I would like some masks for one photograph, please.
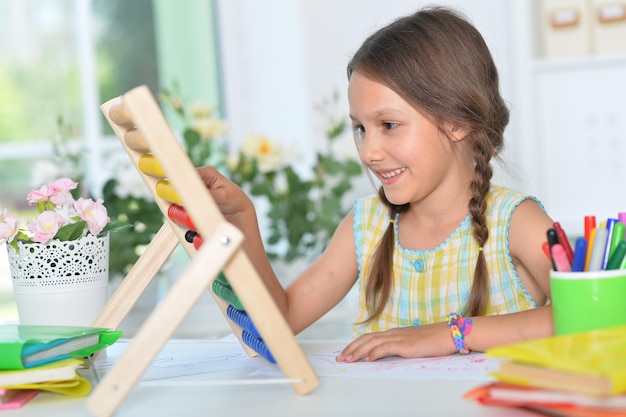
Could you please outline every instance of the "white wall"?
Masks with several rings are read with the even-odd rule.
[[[296,142],[305,153],[308,145],[314,147],[320,137],[323,121],[313,109],[313,104],[328,98],[335,90],[340,92],[342,113],[349,114],[345,91],[347,87],[346,65],[353,53],[370,33],[394,19],[432,3],[424,1],[398,0],[390,2],[375,0],[267,0],[260,2],[253,0],[220,0],[218,10],[224,70],[224,90],[227,116],[232,136],[236,141],[249,132],[264,133],[275,139]],[[485,37],[500,70],[503,94],[515,112],[516,91],[512,32],[510,22],[511,2],[498,0],[446,0],[442,4],[457,8],[469,17]],[[515,149],[517,122],[514,114],[507,134],[508,146],[504,157],[517,165]],[[497,173],[496,180],[510,186],[515,180],[504,173]],[[516,171],[518,179],[524,177],[523,172]],[[369,185],[365,185],[364,192],[370,190]]]
[[[221,40],[225,110],[229,125],[230,136],[238,142],[248,133],[266,134],[274,139],[284,141],[308,140],[310,130],[309,99],[307,89],[310,72],[305,66],[305,56],[303,24],[300,20],[300,2],[288,0],[253,1],[247,0],[218,0],[218,11]]]

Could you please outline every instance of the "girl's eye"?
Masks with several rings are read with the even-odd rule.
[[[383,126],[386,130],[390,130],[395,128],[398,127],[399,123],[393,122],[383,122]]]
[[[364,140],[365,136],[365,129],[363,125],[353,125],[352,129],[354,141],[357,146],[357,149]]]

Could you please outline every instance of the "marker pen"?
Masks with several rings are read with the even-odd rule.
[[[572,272],[581,272],[585,270],[585,264],[587,249],[587,240],[583,237],[578,237],[575,243],[574,256],[572,264]]]
[[[610,248],[609,259],[611,258],[620,242],[624,240],[624,236],[626,227],[626,225],[620,221],[617,221],[613,226],[613,230],[612,232]]]
[[[590,239],[590,234],[592,229],[596,228],[596,217],[593,215],[589,215],[584,217],[584,236],[587,241],[587,242],[591,242]]]
[[[553,226],[557,233],[559,243],[562,245],[570,263],[570,265],[573,261],[573,251],[568,238],[564,230],[561,226],[559,222],[553,222]]]
[[[597,229],[594,226],[589,232],[589,238],[586,240],[588,241],[587,248],[587,252],[585,260],[585,267],[584,271],[589,271],[589,266],[591,257],[595,243],[595,238]]]
[[[562,272],[571,272],[571,266],[564,248],[559,242],[551,247],[551,251],[552,257],[557,268],[557,271]]]
[[[559,238],[557,232],[555,228],[549,228],[546,233],[548,243],[550,248],[555,244],[560,243]]]
[[[542,250],[548,259],[551,259],[551,255],[549,245],[547,241],[544,241],[542,245]]]
[[[595,228],[595,237],[591,254],[587,270],[590,271],[597,271],[602,270],[603,260],[607,242],[608,238],[608,230],[605,228]]]
[[[626,241],[622,240],[617,246],[614,253],[610,258],[606,270],[612,270],[619,269],[624,261],[626,254]]]
[[[547,241],[549,249],[551,260],[552,260],[553,268],[556,272],[557,268],[557,267],[554,261],[554,259],[552,255],[552,248],[555,244],[559,244],[558,234],[557,233],[555,228],[549,228],[546,233],[547,237]]]
[[[605,270],[607,266],[610,252],[610,249],[612,245],[612,240],[614,227],[617,222],[617,219],[609,218],[606,223],[605,227],[607,230],[607,241],[605,245],[605,248],[603,256],[601,269]]]

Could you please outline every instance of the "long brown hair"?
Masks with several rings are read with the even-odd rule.
[[[470,184],[472,196],[467,205],[471,215],[473,235],[481,249],[476,264],[469,300],[464,313],[471,316],[483,315],[489,302],[487,266],[483,249],[489,236],[485,216],[487,195],[493,173],[491,159],[498,156],[503,146],[503,132],[509,120],[509,112],[500,94],[498,73],[490,52],[481,35],[467,19],[457,12],[440,7],[424,9],[396,20],[368,37],[352,58],[347,68],[348,76],[357,71],[384,84],[417,108],[432,116],[443,133],[443,122],[450,122],[468,129],[469,133],[464,140],[469,142],[475,163],[473,177]],[[381,314],[389,298],[393,282],[393,252],[395,240],[393,224],[390,223],[376,250],[366,285],[366,299],[370,315],[367,321],[373,320]],[[388,202],[381,186],[379,193],[383,202],[389,207],[391,219],[408,206],[396,206]]]

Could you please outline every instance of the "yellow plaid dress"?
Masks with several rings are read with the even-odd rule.
[[[469,214],[446,241],[432,250],[419,251],[402,248],[397,239],[398,218],[394,224],[396,240],[394,251],[394,283],[390,297],[382,314],[377,320],[364,324],[357,324],[354,329],[355,335],[394,328],[434,323],[447,320],[448,313],[462,310],[467,304],[476,261],[478,257],[479,247],[472,235],[471,218]],[[487,196],[487,224],[491,234],[484,249],[489,273],[489,303],[486,314],[491,315],[508,313],[531,309],[536,305],[524,288],[514,268],[508,246],[508,230],[511,216],[515,208],[524,200],[530,198],[541,204],[536,198],[494,185]],[[368,316],[365,301],[365,285],[376,247],[389,222],[389,211],[380,201],[376,194],[356,201],[354,207],[354,234],[359,272],[360,312],[357,323],[364,321]]]

